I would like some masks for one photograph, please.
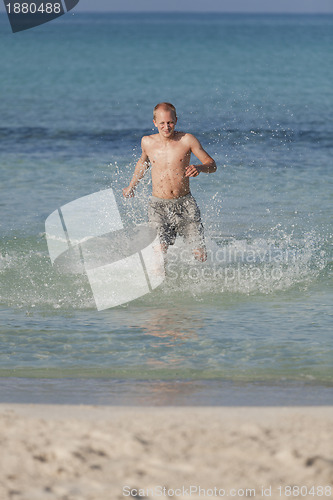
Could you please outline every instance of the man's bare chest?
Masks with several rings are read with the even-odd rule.
[[[181,145],[171,146],[166,147],[164,146],[149,148],[147,152],[151,165],[175,166],[185,164],[189,164],[191,153],[189,149]]]

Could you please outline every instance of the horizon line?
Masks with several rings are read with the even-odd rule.
[[[130,10],[126,11],[116,10],[93,10],[73,11],[71,15],[78,14],[198,14],[202,15],[205,14],[238,15],[303,15],[307,16],[326,15],[333,15],[333,8],[332,11],[313,12],[287,11],[279,12],[275,11],[271,12],[263,11],[254,12],[248,11],[203,11],[198,10],[184,11],[174,11],[176,10],[168,11],[146,10]],[[0,11],[0,15],[7,15],[6,11]]]
[[[320,15],[333,14],[333,7],[331,11],[312,12],[296,11],[285,11],[281,12],[275,11],[270,12],[266,11],[259,11],[255,12],[251,11],[203,11],[199,10],[183,11],[170,10],[172,11],[142,10],[130,10],[126,11],[118,10],[90,10],[76,11],[76,13],[101,13],[130,14],[140,14],[138,13],[147,14],[212,14],[221,14],[240,15],[244,14],[257,15],[289,15],[287,14],[296,15]]]

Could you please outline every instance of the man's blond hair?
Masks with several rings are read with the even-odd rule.
[[[175,106],[170,103],[166,102],[161,102],[154,107],[154,111],[153,116],[155,121],[156,119],[156,113],[159,109],[163,109],[168,111],[172,111],[177,119],[177,115]]]

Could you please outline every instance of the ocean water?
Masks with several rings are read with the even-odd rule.
[[[0,15],[0,92],[0,178],[1,182],[0,257],[0,401],[69,403],[178,405],[185,404],[333,404],[332,271],[333,55],[333,16],[169,14],[72,14],[39,27],[12,35],[6,16]],[[149,172],[132,200],[122,200],[121,191],[128,183],[140,153],[140,137],[153,132],[152,110],[157,101],[173,102],[179,114],[178,128],[195,134],[218,165],[217,173],[191,179],[191,190],[201,209],[210,259],[204,264],[194,262],[180,238],[169,252],[164,283],[150,293],[123,305],[98,312],[86,276],[57,270],[51,266],[45,235],[45,219],[61,206],[86,195],[112,188],[124,223],[131,227],[145,223],[151,184]]]

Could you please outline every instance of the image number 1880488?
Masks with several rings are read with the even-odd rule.
[[[62,5],[58,2],[53,3],[49,2],[38,4],[34,2],[25,2],[21,3],[17,2],[10,2],[6,4],[7,13],[10,14],[45,14],[43,13],[50,14],[54,13],[57,14],[63,13]]]
[[[35,27],[48,22],[63,15],[74,8],[79,2],[79,0],[51,0],[47,1],[41,0],[35,0],[32,2],[8,0],[4,0],[4,3],[11,27],[13,33],[14,33]]]

